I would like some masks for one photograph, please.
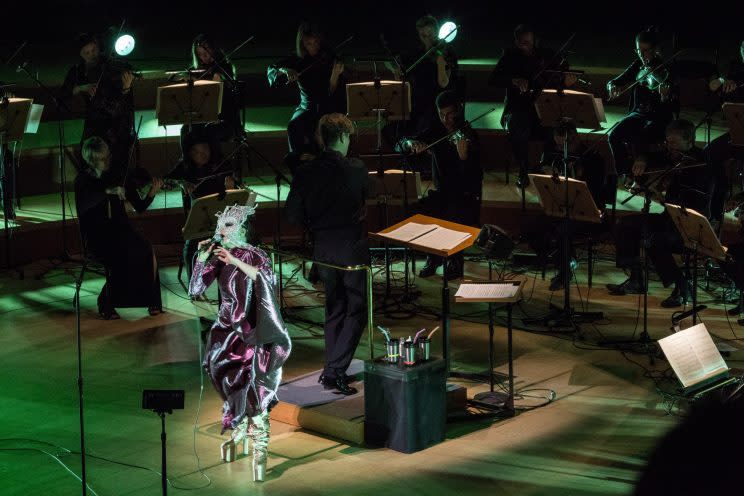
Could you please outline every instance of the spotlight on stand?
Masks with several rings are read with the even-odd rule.
[[[135,46],[135,41],[134,37],[128,34],[123,34],[116,39],[114,47],[116,53],[120,56],[128,56],[133,50]]]
[[[458,26],[454,22],[450,21],[445,21],[441,26],[439,30],[438,37],[441,40],[449,43],[453,41],[457,35],[458,30]]]
[[[510,256],[514,248],[514,242],[506,233],[503,229],[495,225],[489,224],[484,224],[476,240],[476,244],[483,252],[485,256],[491,259],[504,259]]]

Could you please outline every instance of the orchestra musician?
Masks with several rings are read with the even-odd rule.
[[[114,171],[122,169],[112,167],[113,157],[105,140],[95,136],[85,140],[82,147],[82,155],[87,168],[79,172],[75,180],[75,199],[80,228],[85,251],[106,267],[108,273],[106,282],[98,298],[98,310],[101,317],[108,320],[119,318],[115,307],[147,307],[150,315],[156,315],[162,312],[162,308],[157,261],[151,245],[140,233],[135,230],[129,221],[124,202],[129,202],[138,213],[146,210],[163,184],[161,179],[155,177],[145,197],[141,197],[131,181],[121,182],[121,176]]]
[[[741,147],[731,146],[731,134],[727,132],[712,140],[705,150],[705,155],[711,166],[712,172],[716,178],[716,186],[712,201],[712,219],[719,222],[723,221],[723,211],[728,195],[730,180],[725,168],[728,159],[744,157]],[[709,83],[710,90],[719,93],[722,103],[728,102],[735,103],[744,103],[744,40],[740,43],[739,56],[732,61],[727,72]]]
[[[112,167],[125,166],[128,162],[130,148],[134,142],[134,113],[132,87],[135,76],[130,67],[122,61],[112,59],[101,52],[101,45],[95,34],[85,33],[78,37],[79,55],[80,59],[78,63],[69,69],[60,91],[63,100],[74,96],[82,98],[85,103],[85,116],[82,136],[82,140],[95,136],[105,139],[113,156]]]
[[[528,172],[534,172],[529,163],[529,143],[532,138],[545,142],[550,142],[550,133],[541,124],[534,105],[536,96],[542,88],[571,87],[576,83],[577,77],[573,74],[557,74],[551,70],[568,70],[568,64],[566,60],[548,48],[540,46],[533,28],[520,23],[514,30],[514,46],[505,50],[489,78],[489,85],[506,89],[501,125],[507,130],[510,145],[519,170],[517,185],[525,188],[529,183]]]
[[[645,286],[640,260],[640,251],[644,221],[650,239],[647,254],[666,288],[673,284],[674,288],[670,296],[661,302],[661,306],[667,308],[677,307],[690,300],[692,288],[684,273],[677,265],[673,257],[673,253],[682,253],[684,247],[681,237],[668,214],[664,212],[659,214],[642,214],[624,216],[618,221],[616,241],[616,263],[618,268],[631,269],[630,278],[620,284],[607,284],[610,295],[642,294]],[[666,128],[665,150],[639,156],[631,169],[638,182],[673,167],[679,167],[664,177],[654,188],[661,193],[661,201],[693,209],[706,216],[710,215],[710,200],[713,187],[713,179],[701,150],[695,146],[695,125],[687,119],[673,120]]]
[[[633,157],[647,153],[652,145],[662,142],[666,126],[673,120],[675,112],[679,111],[679,85],[672,62],[665,64],[661,54],[659,33],[653,27],[637,33],[635,40],[637,58],[626,68],[624,72],[607,83],[607,89],[610,100],[617,98],[632,86],[632,91],[629,106],[629,112],[609,133],[608,140],[618,175],[627,174],[633,161]]]
[[[268,67],[267,75],[270,86],[275,87],[281,84],[297,84],[300,95],[300,103],[296,108],[287,126],[289,152],[294,153],[307,151],[314,152],[319,148],[314,136],[320,116],[335,112],[346,112],[345,82],[343,77],[344,65],[327,45],[326,38],[317,26],[304,21],[298,28],[296,38],[295,55],[284,59]]]
[[[195,128],[191,133],[186,135],[183,140],[184,156],[166,176],[167,179],[176,180],[181,187],[185,213],[189,211],[193,202],[198,198],[236,188],[239,183],[228,160],[223,160],[218,145],[213,141],[211,133],[202,128]],[[183,251],[183,261],[190,279],[196,246],[202,239],[185,240]]]
[[[405,153],[422,154],[428,144],[450,134],[452,138],[441,140],[426,151],[431,157],[432,178],[434,187],[421,202],[422,211],[431,216],[472,226],[479,226],[479,221],[482,190],[483,172],[480,160],[480,142],[477,134],[464,120],[464,103],[459,95],[453,90],[448,90],[439,94],[436,100],[439,122],[423,134],[410,138],[403,139],[397,146],[398,150]],[[448,259],[445,271],[447,279],[454,279],[463,276],[464,262],[462,252]],[[443,262],[440,256],[427,255],[426,264],[419,273],[419,277],[429,277],[434,275]]]

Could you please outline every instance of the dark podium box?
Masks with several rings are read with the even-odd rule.
[[[408,367],[401,364],[389,364],[382,361],[366,361],[364,374],[365,410],[365,444],[372,446],[385,446],[400,452],[409,453],[421,450],[444,440],[446,417],[446,371],[444,359],[432,359],[425,362]]]

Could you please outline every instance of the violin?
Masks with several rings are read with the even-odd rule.
[[[666,66],[656,67],[652,66],[652,62],[642,65],[637,74],[635,79],[637,84],[646,88],[652,91],[659,91],[664,86],[668,87],[671,74],[669,70]]]

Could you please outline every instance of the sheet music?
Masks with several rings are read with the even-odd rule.
[[[449,250],[454,248],[469,238],[471,234],[466,232],[458,231],[438,226],[434,230],[415,239],[416,244],[421,245],[438,250]]]
[[[706,379],[728,371],[728,367],[703,323],[697,325],[671,335],[659,340],[659,344],[678,378],[684,387],[690,387]]]
[[[33,103],[31,107],[28,121],[24,132],[28,134],[33,134],[37,133],[41,119],[42,113],[43,113],[44,105]]]
[[[519,289],[520,285],[516,283],[507,282],[509,283],[464,283],[460,285],[455,295],[456,297],[476,299],[506,299],[515,297]]]
[[[398,228],[385,234],[385,237],[405,242],[408,242],[434,230],[437,229],[437,225],[433,224],[422,224],[410,222]]]

